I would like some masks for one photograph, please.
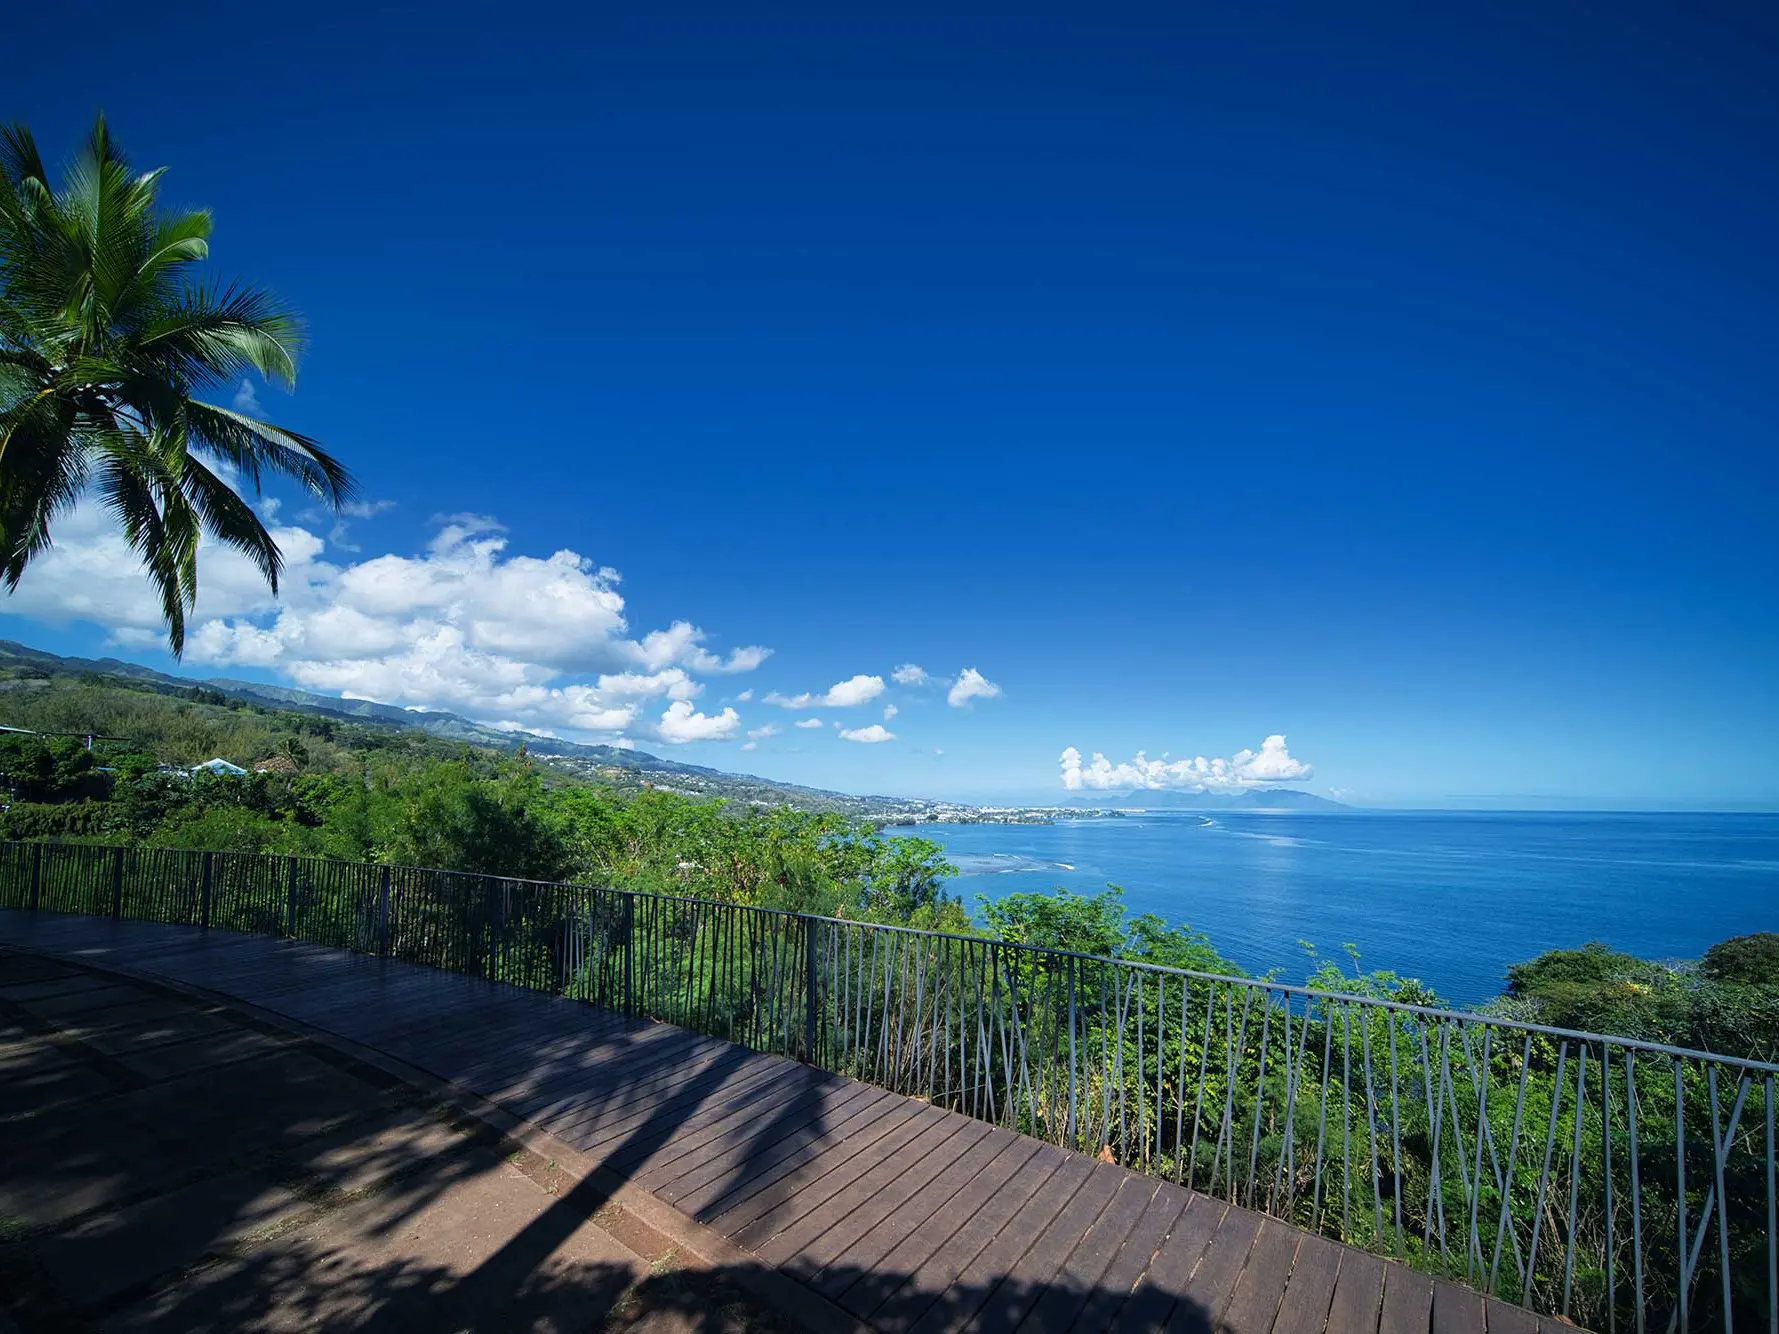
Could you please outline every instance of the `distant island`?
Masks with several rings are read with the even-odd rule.
[[[1350,810],[1344,803],[1297,789],[1285,788],[1255,788],[1228,794],[1166,790],[1131,789],[1089,794],[1076,794],[1070,802],[1088,810],[1117,809],[1128,811],[1180,810],[1212,812],[1233,810],[1254,811]]]

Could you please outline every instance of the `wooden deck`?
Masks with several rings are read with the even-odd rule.
[[[218,993],[337,1035],[458,1084],[529,1121],[801,1283],[867,1327],[888,1331],[1218,1330],[1241,1334],[1436,1334],[1489,1330],[1526,1334],[1572,1328],[1214,1199],[835,1075],[664,1025],[628,1019],[573,1001],[402,963],[256,936],[143,923],[0,910],[0,942]]]

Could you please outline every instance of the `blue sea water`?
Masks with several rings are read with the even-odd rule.
[[[1279,968],[1282,979],[1301,982],[1311,967],[1300,940],[1341,959],[1344,944],[1358,945],[1363,965],[1422,978],[1452,1004],[1471,1005],[1501,992],[1506,966],[1548,949],[1599,941],[1648,958],[1695,958],[1717,940],[1755,930],[1779,930],[1779,816],[1730,814],[1340,813],[1157,814],[1064,822],[1049,826],[937,825],[906,831],[939,841],[962,873],[948,884],[974,911],[977,899],[1059,886],[1087,894],[1117,882],[1131,913],[1151,912],[1207,933],[1219,951],[1253,973]]]

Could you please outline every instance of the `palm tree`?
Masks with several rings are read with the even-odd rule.
[[[161,213],[156,205],[162,170],[134,175],[101,118],[58,189],[53,189],[30,131],[18,125],[0,129],[0,574],[10,592],[51,542],[51,525],[90,490],[115,519],[160,596],[170,648],[182,654],[186,612],[195,605],[200,535],[244,552],[276,592],[282,562],[278,546],[237,486],[257,492],[265,471],[291,478],[336,509],[353,494],[349,472],[312,439],[194,396],[232,386],[248,372],[293,385],[302,330],[298,317],[261,289],[193,281],[188,270],[207,258],[213,219],[207,211]]]

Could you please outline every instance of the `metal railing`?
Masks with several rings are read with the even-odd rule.
[[[378,954],[572,996],[811,1063],[1182,1184],[1598,1330],[1779,1329],[1779,1229],[1775,1220],[1775,1065],[1625,1039],[1011,943],[714,902],[412,868],[243,854],[15,842],[0,845],[0,905],[267,933]]]

